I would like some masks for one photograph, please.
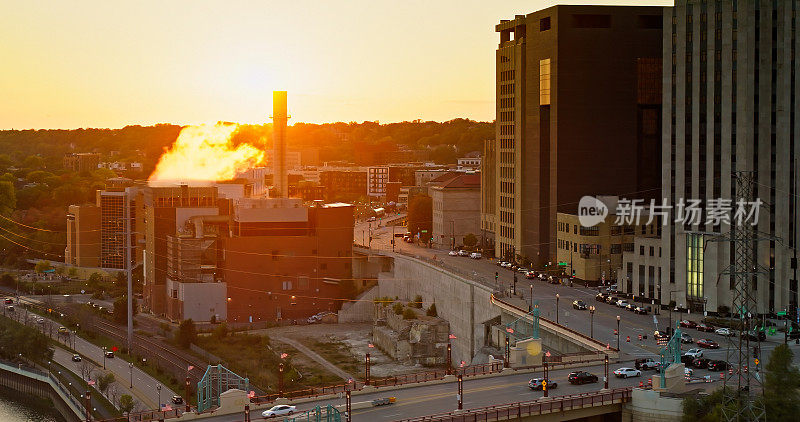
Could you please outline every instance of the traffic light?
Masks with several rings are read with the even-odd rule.
[[[498,272],[495,272],[495,279],[497,283],[499,276]]]

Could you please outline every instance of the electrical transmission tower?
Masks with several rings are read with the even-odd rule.
[[[757,302],[754,289],[757,277],[770,271],[759,265],[756,254],[756,245],[758,241],[776,239],[757,231],[755,226],[740,220],[738,225],[735,218],[731,221],[729,234],[721,239],[731,242],[734,254],[731,265],[724,273],[728,273],[733,283],[732,311],[739,322],[740,335],[728,337],[727,362],[733,363],[733,374],[724,378],[722,414],[724,422],[762,422],[766,420],[764,403],[759,397],[763,391],[763,376],[760,359],[760,342],[754,341],[753,355],[751,360],[750,332],[754,328],[750,323],[757,313]],[[755,174],[751,171],[738,171],[733,173],[736,191],[733,203],[735,207],[742,203],[753,204],[754,196]]]

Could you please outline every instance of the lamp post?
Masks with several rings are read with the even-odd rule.
[[[458,410],[462,410],[463,408],[463,378],[461,373],[459,373],[457,378],[458,384],[458,391],[457,395],[458,403]]]
[[[133,366],[134,366],[132,362],[129,362],[130,378],[130,388],[133,388]]]
[[[531,284],[530,287],[529,307],[529,312],[531,312],[533,308],[532,307],[533,288],[533,284]]]
[[[542,388],[544,397],[548,397],[548,392],[547,385],[549,382],[548,376],[547,355],[543,355],[543,386]]]
[[[157,398],[158,410],[161,410],[162,406],[161,407],[160,396],[161,388],[162,388],[160,384],[157,384],[156,388],[157,390]]]
[[[619,352],[620,348],[620,339],[621,335],[620,330],[620,324],[621,318],[618,314],[616,318],[617,322],[617,349]]]
[[[589,307],[590,317],[590,337],[593,338],[593,318],[595,310],[595,305],[594,307],[593,305]]]
[[[605,372],[604,381],[604,389],[608,390],[608,386],[609,366],[609,359],[607,354],[606,353],[604,360],[604,368]]]
[[[89,390],[87,390],[84,396],[85,402],[86,420],[87,422],[91,421],[91,394]]]
[[[448,339],[447,350],[447,361],[446,374],[449,375],[452,373],[451,366],[452,368],[451,355],[451,344],[449,340]]]
[[[365,360],[365,385],[370,385],[370,353],[366,353]]]
[[[559,322],[559,301],[560,297],[558,293],[556,295],[556,319],[557,325]]]
[[[279,363],[279,380],[278,390],[279,396],[283,396],[284,378],[284,365],[281,361],[281,363]]]
[[[105,346],[102,347],[103,355],[103,368],[105,371],[106,367],[106,351],[107,347]]]

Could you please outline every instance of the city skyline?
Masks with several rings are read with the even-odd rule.
[[[0,104],[0,129],[118,127],[161,123],[196,124],[229,121],[241,123],[268,123],[272,89],[293,91],[291,107],[294,117],[289,124],[299,122],[447,120],[461,117],[484,121],[494,120],[493,52],[497,42],[492,28],[501,19],[558,4],[599,4],[626,5],[643,4],[635,0],[579,1],[558,2],[549,0],[515,1],[501,5],[476,2],[410,3],[402,9],[388,3],[357,2],[346,8],[314,3],[272,4],[241,3],[223,8],[212,2],[199,6],[176,2],[156,6],[146,2],[123,6],[92,2],[78,6],[38,3],[11,3],[0,5],[0,15],[5,17],[0,33],[4,41],[0,53],[14,62],[0,71],[0,95],[9,100]],[[647,0],[647,5],[671,5],[669,0]],[[459,25],[445,25],[457,11]],[[303,13],[303,29],[295,24]],[[380,16],[391,16],[390,26]],[[367,33],[381,34],[370,38]]]

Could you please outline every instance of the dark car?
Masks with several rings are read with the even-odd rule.
[[[706,339],[698,339],[696,343],[698,347],[704,348],[715,349],[719,348],[719,344],[716,342],[712,340]]]
[[[583,371],[576,371],[578,372],[573,372],[568,375],[568,381],[572,384],[580,384],[593,383],[598,382],[598,378],[596,375]]]
[[[610,295],[606,297],[606,303],[612,304],[616,304],[619,299],[611,295]]]
[[[707,369],[710,371],[723,371],[728,369],[730,365],[725,361],[719,360],[712,360],[707,363]]]
[[[579,310],[585,310],[587,309],[587,305],[584,301],[580,300],[574,300],[572,304],[573,308]]]
[[[529,381],[528,385],[530,389],[535,390],[543,390],[543,384],[544,378],[534,378]],[[557,388],[557,383],[548,379],[546,386],[548,390]]]
[[[681,340],[680,338],[681,343],[687,343],[685,344],[693,343],[694,341],[692,337],[687,333],[681,333]]]
[[[692,366],[693,361],[696,359],[694,356],[683,354],[680,359],[681,361],[681,363],[683,363],[687,366]]]
[[[634,310],[634,312],[638,314],[642,314],[647,315],[649,311],[649,307],[647,307],[637,306]]]
[[[701,358],[695,358],[692,362],[692,366],[696,368],[707,368],[708,364],[711,360],[707,358]]]
[[[695,328],[700,331],[705,332],[713,332],[715,329],[715,327],[709,324],[701,323],[699,323]]]
[[[173,396],[172,397],[172,402],[175,404],[182,404],[183,402],[183,400],[181,396],[175,395]]]
[[[105,353],[105,357],[108,358],[114,358],[114,352],[112,351],[106,351]]]
[[[595,296],[595,300],[601,302],[605,302],[606,300],[606,295],[603,294],[603,293],[599,293]]]
[[[698,324],[693,321],[687,320],[682,320],[678,323],[681,327],[690,328],[695,328],[697,325]]]
[[[80,355],[76,354],[73,354],[72,358],[70,359],[74,362],[81,362],[82,359]]]
[[[751,330],[751,331],[744,333],[746,332],[741,332],[741,336],[744,337],[746,336],[751,340],[759,342],[767,340],[766,339],[766,335],[763,331],[759,330]]]
[[[635,304],[630,303],[624,308],[628,311],[635,311],[637,307],[637,306],[633,305]]]
[[[634,368],[641,370],[652,370],[657,368],[660,363],[651,358],[640,358],[635,360]]]

